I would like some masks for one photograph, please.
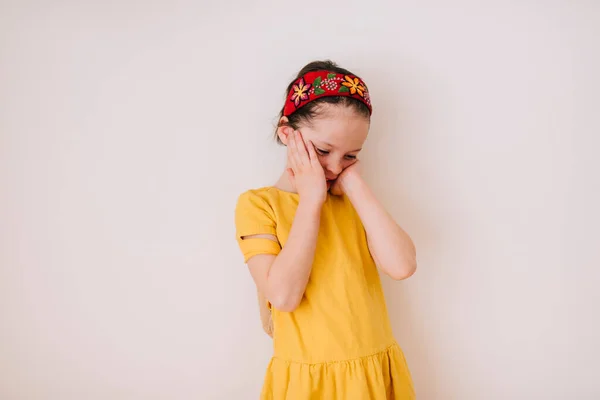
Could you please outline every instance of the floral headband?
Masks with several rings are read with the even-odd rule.
[[[312,101],[322,97],[335,96],[345,96],[354,98],[364,103],[368,108],[370,113],[372,113],[372,109],[369,92],[364,82],[359,78],[353,75],[340,74],[329,71],[323,70],[321,71],[309,72],[295,81],[287,97],[283,112],[283,116],[288,116],[300,108]]]

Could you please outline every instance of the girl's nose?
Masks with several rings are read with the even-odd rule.
[[[339,163],[332,163],[328,165],[327,166],[327,171],[331,174],[329,175],[334,175],[336,178],[342,171],[342,165]]]

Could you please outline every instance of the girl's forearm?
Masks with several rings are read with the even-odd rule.
[[[267,282],[272,304],[280,311],[292,311],[299,305],[308,282],[314,258],[320,222],[321,204],[304,203],[300,200],[287,242],[273,262],[269,271]]]
[[[343,189],[359,215],[367,235],[370,251],[378,267],[385,273],[394,279],[400,280],[410,277],[416,269],[416,249],[410,237],[393,219],[376,198],[362,178],[358,177],[346,182]]]
[[[259,306],[259,311],[261,322],[263,329],[269,336],[273,337],[273,328],[271,314],[269,309],[267,305],[267,301],[266,297],[262,295],[259,291],[257,294]]]

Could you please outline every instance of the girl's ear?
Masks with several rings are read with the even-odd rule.
[[[288,125],[287,125],[289,121],[287,117],[282,117],[279,122],[279,126],[277,129],[277,134],[282,143],[287,146],[288,142],[288,138],[290,134],[294,131],[293,128]]]

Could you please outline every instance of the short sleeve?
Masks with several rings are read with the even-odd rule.
[[[270,234],[276,236],[276,225],[275,216],[272,208],[266,199],[253,191],[249,191],[241,195],[238,199],[235,211],[236,239],[246,262],[253,256],[261,254],[267,254],[278,255],[281,249],[279,243],[269,239],[261,238],[242,238],[245,236]]]

